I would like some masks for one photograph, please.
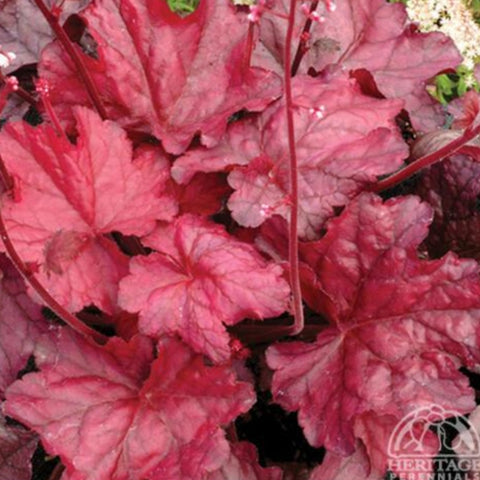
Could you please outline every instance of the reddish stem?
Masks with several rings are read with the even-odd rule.
[[[300,36],[300,40],[297,49],[296,54],[293,61],[291,69],[291,77],[295,76],[297,72],[300,65],[301,61],[307,50],[307,38],[311,28],[313,21],[310,17],[307,17],[304,27]],[[313,0],[310,6],[310,15],[316,10],[318,6],[319,0]]]
[[[0,180],[3,184],[7,191],[12,191],[14,184],[13,180],[11,176],[8,172],[5,166],[5,164],[0,154]]]
[[[378,192],[388,189],[402,182],[419,171],[436,163],[453,154],[463,147],[471,140],[480,134],[480,124],[474,128],[466,129],[462,136],[450,142],[434,152],[426,155],[414,161],[404,168],[384,179],[379,181],[371,187],[371,191]]]
[[[17,95],[34,107],[38,110],[39,110],[38,105],[38,103],[32,95],[27,91],[20,86],[18,86],[16,90],[13,93]],[[7,77],[0,72],[0,81],[5,84],[7,80],[8,77]]]
[[[30,269],[23,261],[18,254],[9,237],[1,213],[0,214],[0,236],[5,246],[7,252],[11,260],[19,272],[50,309],[67,324],[79,333],[86,337],[90,337],[100,344],[104,344],[109,340],[104,335],[87,326],[63,307],[52,297],[38,280]]]
[[[49,94],[49,88],[48,83],[44,80],[40,79],[37,83],[36,88],[38,93],[40,97],[46,112],[56,131],[58,137],[63,137],[68,140],[66,135],[63,130],[59,120],[56,114],[50,101]]]
[[[291,48],[293,37],[295,18],[295,12],[296,0],[290,0],[290,7],[284,54],[284,75],[285,97],[286,112],[290,161],[290,200],[291,204],[289,230],[289,246],[290,284],[292,291],[294,323],[290,332],[293,336],[299,333],[304,329],[304,321],[301,289],[299,271],[298,246],[298,174],[294,127],[293,114],[293,104],[291,80],[290,68],[291,62]]]
[[[30,268],[25,264],[17,252],[9,236],[0,209],[0,237],[4,244],[8,255],[18,271],[31,286],[44,302],[55,314],[76,331],[84,336],[93,338],[98,344],[105,344],[108,340],[108,338],[87,326],[58,303],[47,291],[34,275]],[[10,190],[13,188],[13,181],[6,168],[2,158],[0,156],[0,171],[5,182],[5,187]]]
[[[247,36],[247,41],[244,58],[243,61],[243,70],[244,74],[247,74],[249,67],[250,69],[251,58],[253,50],[254,44],[254,24],[253,22],[249,22],[249,26]]]
[[[100,94],[83,61],[77,50],[63,28],[59,23],[57,15],[55,15],[50,11],[42,0],[34,0],[40,10],[73,62],[86,88],[88,94],[92,102],[102,119],[107,119],[107,112],[100,98]]]

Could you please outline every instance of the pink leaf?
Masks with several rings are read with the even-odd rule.
[[[430,254],[435,257],[441,256],[450,250],[463,257],[468,257],[480,259],[480,216],[478,210],[478,196],[480,192],[480,164],[464,155],[455,155],[434,166],[423,174],[417,186],[416,191],[423,199],[431,204],[435,212],[434,220],[425,244]]]
[[[32,473],[31,458],[37,446],[38,439],[35,434],[17,426],[7,426],[2,416],[0,418],[0,480],[30,480]]]
[[[415,407],[433,403],[462,412],[472,410],[474,402],[467,378],[457,371],[462,364],[471,367],[480,359],[478,324],[480,317],[480,285],[478,281],[479,267],[473,260],[460,260],[451,253],[439,260],[419,260],[415,249],[425,236],[432,216],[431,209],[414,197],[395,198],[383,204],[379,198],[370,194],[363,194],[349,205],[340,217],[331,221],[326,235],[321,240],[303,245],[301,250],[304,261],[316,275],[317,306],[330,323],[318,336],[314,344],[297,342],[274,345],[267,350],[268,365],[275,371],[272,388],[275,400],[288,410],[299,410],[299,420],[310,443],[315,446],[323,445],[334,452],[345,455],[353,453],[355,438],[352,424],[364,411],[373,410],[378,415],[392,415],[399,418]]]
[[[225,134],[217,145],[211,148],[199,147],[190,149],[182,156],[176,160],[172,168],[172,176],[178,183],[183,184],[189,182],[197,172],[212,172],[225,171],[229,168],[235,165],[246,165],[250,161],[261,154],[260,146],[261,140],[260,134],[261,132],[257,120],[249,118],[249,119],[237,121],[229,124]]]
[[[228,461],[217,471],[209,475],[205,480],[221,480],[230,479],[253,480],[282,480],[282,471],[277,467],[261,468],[257,461],[257,456],[255,447],[247,442],[241,442],[230,445],[232,450]]]
[[[350,480],[354,479],[359,480],[384,480],[385,476],[377,473],[369,474],[370,468],[369,460],[364,447],[359,441],[355,450],[350,456],[346,457],[327,452],[321,465],[315,468],[312,473],[309,480]]]
[[[356,436],[361,439],[366,449],[370,465],[369,471],[373,477],[380,476],[384,478],[387,468],[401,477],[407,475],[411,480],[423,480],[426,475],[433,475],[434,465],[433,459],[440,449],[440,443],[436,433],[430,430],[431,421],[426,421],[420,414],[418,420],[410,422],[407,430],[398,427],[404,427],[403,418],[411,419],[416,413],[415,409],[410,415],[400,419],[391,415],[379,415],[374,411],[365,412],[357,417],[354,428]],[[394,456],[390,450],[398,441],[402,455]],[[411,459],[420,459],[421,465],[413,463]],[[434,416],[429,420],[444,420],[444,418]],[[428,410],[433,411],[430,404]],[[399,438],[403,434],[403,438]]]
[[[15,180],[14,199],[5,194],[2,214],[11,238],[23,260],[40,266],[39,278],[57,300],[72,311],[92,303],[110,313],[115,307],[118,280],[126,273],[127,259],[105,235],[116,230],[127,235],[145,235],[153,229],[157,219],[168,220],[176,213],[176,203],[162,191],[169,176],[169,165],[158,149],[144,148],[136,151],[132,163],[132,148],[122,129],[112,122],[102,122],[95,113],[79,107],[75,112],[79,134],[75,145],[56,135],[53,129],[47,126],[33,128],[23,122],[7,124],[0,134],[0,146],[6,167]]]
[[[3,0],[0,9],[0,47],[3,51],[15,53],[15,57],[11,62],[10,66],[5,69],[3,73],[9,73],[26,64],[32,64],[38,61],[42,49],[53,40],[54,35],[46,20],[31,0]],[[89,0],[67,0],[62,3],[60,21],[62,22],[70,15],[77,12],[86,6]],[[54,5],[56,1],[46,1],[47,5]]]
[[[480,111],[480,94],[473,89],[467,92],[461,97],[450,102],[448,106],[448,110],[455,118],[452,124],[452,128],[465,129],[469,127],[474,128],[478,124]]]
[[[0,258],[1,279],[0,288],[0,398],[3,398],[5,389],[15,380],[19,372],[25,365],[32,352],[38,337],[46,329],[42,318],[40,306],[34,304],[26,294],[24,282],[6,257],[1,253]]]
[[[405,107],[410,114],[415,128],[426,130],[444,124],[444,117],[440,105],[429,96],[425,89],[425,84],[437,74],[448,68],[453,69],[461,62],[461,57],[452,40],[438,32],[430,33],[419,33],[414,25],[408,25],[404,5],[398,3],[392,4],[383,0],[335,0],[336,10],[327,12],[323,2],[319,2],[318,12],[326,18],[324,23],[313,23],[308,44],[309,49],[301,64],[300,72],[306,72],[312,67],[318,72],[340,69],[352,70],[365,69],[372,74],[380,92],[388,98],[400,98],[406,101]],[[260,45],[265,50],[259,51],[258,60],[253,64],[273,66],[277,62],[282,62],[282,43],[278,42],[278,38],[283,38],[287,22],[267,14],[262,17],[260,28]],[[306,19],[305,13],[297,11],[297,39]],[[288,7],[288,1],[276,0],[275,9],[283,13]],[[295,53],[299,41],[292,46]]]
[[[408,152],[393,120],[402,107],[401,101],[381,100],[363,95],[355,81],[339,75],[327,81],[300,75],[293,79],[293,100],[296,107],[294,113],[299,182],[299,235],[306,238],[316,238],[326,219],[333,214],[334,207],[342,206],[379,175],[393,171],[401,165]],[[244,226],[253,227],[259,226],[264,220],[276,214],[288,218],[289,206],[288,198],[289,186],[289,153],[286,135],[286,118],[284,102],[277,102],[262,115],[261,154],[244,167],[236,167],[227,180],[236,191],[230,198],[228,205],[235,219]]]
[[[221,210],[228,195],[232,192],[224,176],[213,174],[196,173],[186,185],[178,185],[172,182],[172,186],[178,202],[179,210],[180,214],[191,213],[201,215],[213,215]]]
[[[47,451],[55,455],[60,455],[70,480],[100,480],[142,478],[157,480],[168,478],[189,479],[202,479],[207,472],[217,470],[228,459],[229,448],[220,428],[250,408],[254,400],[254,394],[249,384],[236,381],[228,367],[206,367],[201,356],[193,354],[186,346],[175,340],[162,340],[158,346],[158,357],[153,360],[151,343],[144,337],[135,337],[127,344],[119,339],[113,339],[106,347],[99,347],[64,329],[60,329],[55,336],[45,338],[35,351],[39,372],[28,374],[8,388],[5,412],[38,432]],[[188,472],[188,476],[176,477],[178,471]]]
[[[148,256],[133,258],[130,264],[130,275],[123,279],[120,285],[120,306],[129,311],[140,312],[140,332],[156,337],[165,333],[178,335],[197,351],[207,354],[216,362],[228,359],[230,355],[229,338],[224,325],[233,325],[248,317],[259,318],[279,315],[288,307],[289,286],[282,276],[282,267],[266,262],[252,246],[239,241],[225,232],[223,228],[199,217],[184,215],[168,226],[159,228],[145,239],[146,244],[158,251]]]
[[[171,12],[166,2],[103,0],[93,4],[81,14],[98,45],[97,52],[99,60],[85,57],[90,72],[100,91],[107,108],[109,118],[116,120],[126,128],[145,131],[159,137],[167,151],[178,154],[184,151],[196,133],[201,132],[202,143],[210,147],[217,142],[225,130],[229,116],[242,109],[261,110],[280,94],[280,81],[275,74],[261,69],[248,67],[247,44],[248,21],[245,14],[237,13],[233,4],[220,0],[204,0],[193,14],[182,18]],[[71,104],[90,105],[85,90],[69,59],[58,44],[53,44],[44,51],[40,65],[40,75],[52,84],[51,97],[62,117],[69,118]]]

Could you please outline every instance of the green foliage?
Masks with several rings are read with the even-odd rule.
[[[455,73],[438,75],[435,79],[435,90],[433,95],[437,100],[443,104],[446,104],[452,100],[465,94],[468,90],[473,89],[480,92],[480,85],[475,79],[472,71],[463,65],[460,65],[457,69]]]
[[[467,5],[472,12],[474,18],[476,22],[480,24],[480,0],[469,0],[468,2],[467,0]]]
[[[170,8],[172,11],[183,14],[188,14],[193,12],[196,8],[200,0],[167,0]]]

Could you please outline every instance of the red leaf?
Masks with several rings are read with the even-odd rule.
[[[6,425],[3,417],[0,417],[0,480],[30,480],[32,473],[31,458],[37,446],[37,435],[27,431],[20,427]]]
[[[28,374],[8,388],[5,412],[38,432],[47,451],[61,458],[70,480],[94,479],[99,480],[142,478],[161,480],[168,478],[189,479],[202,479],[207,472],[217,470],[228,459],[229,448],[219,426],[228,424],[240,414],[248,410],[254,401],[254,395],[250,384],[236,381],[228,367],[206,367],[201,356],[195,355],[179,341],[163,340],[158,344],[158,358],[152,359],[152,344],[144,337],[135,337],[128,344],[119,339],[114,339],[105,347],[99,347],[64,329],[60,329],[55,337],[45,338],[36,351],[37,364],[41,372]],[[179,472],[189,472],[184,476],[175,476]]]
[[[398,418],[414,408],[433,403],[462,412],[472,410],[474,403],[468,380],[458,370],[462,364],[472,367],[479,360],[480,285],[478,281],[479,268],[475,261],[460,260],[451,253],[436,261],[420,261],[416,254],[416,248],[426,235],[431,216],[431,209],[414,197],[395,198],[383,204],[375,195],[363,194],[349,205],[339,218],[332,220],[324,239],[301,246],[304,261],[316,275],[317,304],[331,325],[321,332],[314,343],[307,344],[298,342],[275,345],[267,350],[267,359],[270,367],[275,370],[272,389],[275,400],[288,410],[299,410],[299,420],[310,443],[315,446],[324,445],[333,452],[345,455],[353,452],[355,437],[352,424],[360,414],[372,409],[378,415],[392,415]]]
[[[0,146],[7,169],[15,180],[14,199],[5,194],[2,213],[11,239],[24,261],[40,265],[39,278],[57,300],[69,309],[75,311],[92,302],[109,313],[115,308],[118,281],[127,272],[127,259],[105,235],[116,230],[127,235],[145,235],[153,229],[157,219],[169,220],[176,211],[176,203],[162,192],[169,175],[169,165],[158,149],[143,148],[135,152],[135,159],[132,163],[132,148],[122,129],[112,122],[102,122],[97,115],[87,109],[79,108],[75,110],[79,135],[75,146],[57,134],[48,126],[33,128],[23,122],[7,124],[0,134]]]
[[[464,129],[469,127],[474,128],[478,124],[480,111],[480,95],[474,90],[470,90],[461,97],[451,102],[448,106],[449,113],[451,113],[455,118],[452,124],[452,128]]]
[[[249,119],[233,122],[229,125],[225,134],[217,145],[211,148],[199,147],[190,149],[182,156],[176,160],[172,168],[172,176],[178,183],[183,184],[189,182],[197,172],[213,172],[224,171],[235,165],[245,165],[261,154],[260,146],[261,142],[260,129],[256,118],[247,118]]]
[[[213,174],[196,173],[187,185],[178,185],[172,182],[172,186],[178,201],[180,214],[190,213],[207,216],[212,215],[220,211],[224,204],[226,198],[231,191],[224,176]]]
[[[480,164],[463,155],[455,155],[433,166],[423,174],[417,185],[416,191],[423,199],[431,204],[435,212],[434,220],[425,244],[430,254],[435,257],[439,257],[451,250],[463,257],[480,259],[480,215],[478,211],[478,196],[480,192]]]
[[[408,25],[404,5],[397,3],[393,4],[380,0],[335,0],[336,10],[329,12],[325,11],[324,2],[319,2],[318,12],[326,18],[324,23],[313,23],[308,44],[309,49],[301,64],[300,72],[306,72],[312,67],[318,72],[327,72],[336,69],[350,70],[365,69],[371,73],[381,93],[388,98],[400,98],[405,100],[405,107],[409,112],[415,128],[425,130],[444,124],[444,115],[439,104],[430,97],[425,89],[425,84],[437,74],[448,68],[453,69],[461,62],[461,57],[451,39],[439,32],[419,33],[413,25]],[[284,45],[277,38],[285,38],[286,22],[267,13],[262,19],[260,27],[260,45],[264,48],[254,64],[272,66],[283,59],[282,49]],[[298,33],[307,19],[298,3],[297,22]],[[289,3],[283,0],[276,0],[274,10],[282,12],[287,11]],[[293,49],[294,54],[298,44],[294,42]]]
[[[145,239],[146,244],[159,252],[145,257],[134,257],[130,264],[130,275],[123,279],[120,285],[120,306],[132,312],[140,311],[139,328],[141,332],[156,337],[165,333],[178,335],[195,350],[206,354],[217,363],[230,357],[229,336],[223,324],[233,325],[247,317],[260,318],[279,315],[288,307],[289,286],[282,276],[282,267],[266,262],[252,246],[244,243],[227,234],[222,227],[211,223],[200,217],[186,215],[179,218],[171,225],[159,228]]]
[[[362,94],[355,81],[339,76],[326,81],[303,76],[293,78],[293,101],[296,106],[294,114],[299,183],[299,235],[308,238],[316,238],[326,219],[331,216],[336,206],[342,206],[379,175],[391,172],[402,164],[402,159],[408,156],[408,150],[394,123],[394,118],[401,108],[401,102],[371,98]],[[230,198],[228,204],[236,221],[245,226],[257,227],[266,219],[275,214],[288,218],[289,166],[289,152],[286,135],[286,118],[284,102],[277,102],[262,115],[261,154],[245,167],[236,167],[227,180],[236,191]]]
[[[480,118],[479,114],[480,110],[480,95],[472,90],[468,92],[462,97],[451,102],[448,107],[448,112],[455,118],[450,129],[439,129],[433,130],[416,139],[412,146],[411,158],[416,159],[426,155],[431,154],[443,147],[447,144],[459,138],[463,135],[465,129],[472,128],[479,124]],[[477,137],[469,141],[456,152],[470,156],[478,162],[480,162],[480,139]]]
[[[209,475],[205,480],[223,480],[230,479],[253,480],[282,480],[282,471],[277,467],[263,468],[258,464],[256,451],[255,447],[247,442],[239,442],[231,445],[232,452],[228,461],[217,471]]]
[[[309,480],[350,480],[354,479],[359,480],[384,480],[385,476],[375,473],[369,474],[370,466],[364,445],[358,442],[355,451],[350,456],[346,457],[327,452],[321,465],[314,469]]]
[[[184,151],[196,133],[201,132],[202,143],[210,147],[219,140],[226,127],[229,116],[242,109],[261,110],[280,94],[280,81],[276,75],[261,69],[248,67],[247,44],[248,21],[245,14],[238,14],[232,4],[223,0],[203,0],[194,13],[182,18],[171,12],[166,1],[102,0],[93,4],[81,15],[97,43],[98,60],[84,56],[89,70],[99,88],[110,118],[116,120],[126,128],[145,131],[159,137],[167,151],[178,154]],[[53,44],[44,51],[40,65],[40,75],[52,84],[51,97],[61,116],[68,118],[71,104],[90,105],[85,90],[69,59],[58,44]]]
[[[41,315],[41,307],[33,303],[26,294],[23,281],[6,257],[1,253],[0,258],[1,279],[0,288],[0,398],[3,398],[5,389],[15,380],[19,372],[25,365],[32,352],[38,337],[46,328]]]
[[[41,13],[31,0],[3,0],[0,9],[0,47],[3,51],[15,53],[15,57],[6,69],[1,69],[8,74],[26,64],[32,64],[38,62],[41,50],[55,37],[50,27]],[[70,15],[77,12],[86,6],[89,0],[66,0],[62,4],[60,20],[62,22]],[[55,0],[46,0],[46,4],[55,5]]]
[[[430,430],[431,423],[420,417],[416,422],[410,423],[408,432],[411,436],[406,435],[402,440],[409,439],[400,445],[402,457],[394,457],[389,450],[390,444],[398,440],[398,432],[397,427],[404,425],[397,417],[390,415],[379,415],[375,412],[371,411],[358,416],[355,422],[355,435],[361,439],[366,448],[370,466],[369,471],[372,476],[384,478],[387,468],[400,476],[408,475],[410,480],[424,480],[426,475],[433,475],[434,465],[433,459],[438,452],[441,445],[435,432]],[[410,466],[408,460],[421,458],[422,462],[421,468],[417,466]],[[430,420],[444,420],[444,416],[438,418],[434,417]],[[407,464],[407,472],[404,471]]]

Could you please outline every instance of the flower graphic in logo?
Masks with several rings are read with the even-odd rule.
[[[480,440],[477,432],[470,424],[467,418],[457,411],[444,409],[441,405],[432,404],[412,411],[399,422],[393,430],[388,443],[388,454],[390,458],[413,458],[432,457],[432,439],[435,434],[430,427],[434,425],[442,457],[456,457],[455,451],[461,448],[463,452],[469,452],[470,457],[480,456]],[[453,443],[448,442],[454,437]]]

